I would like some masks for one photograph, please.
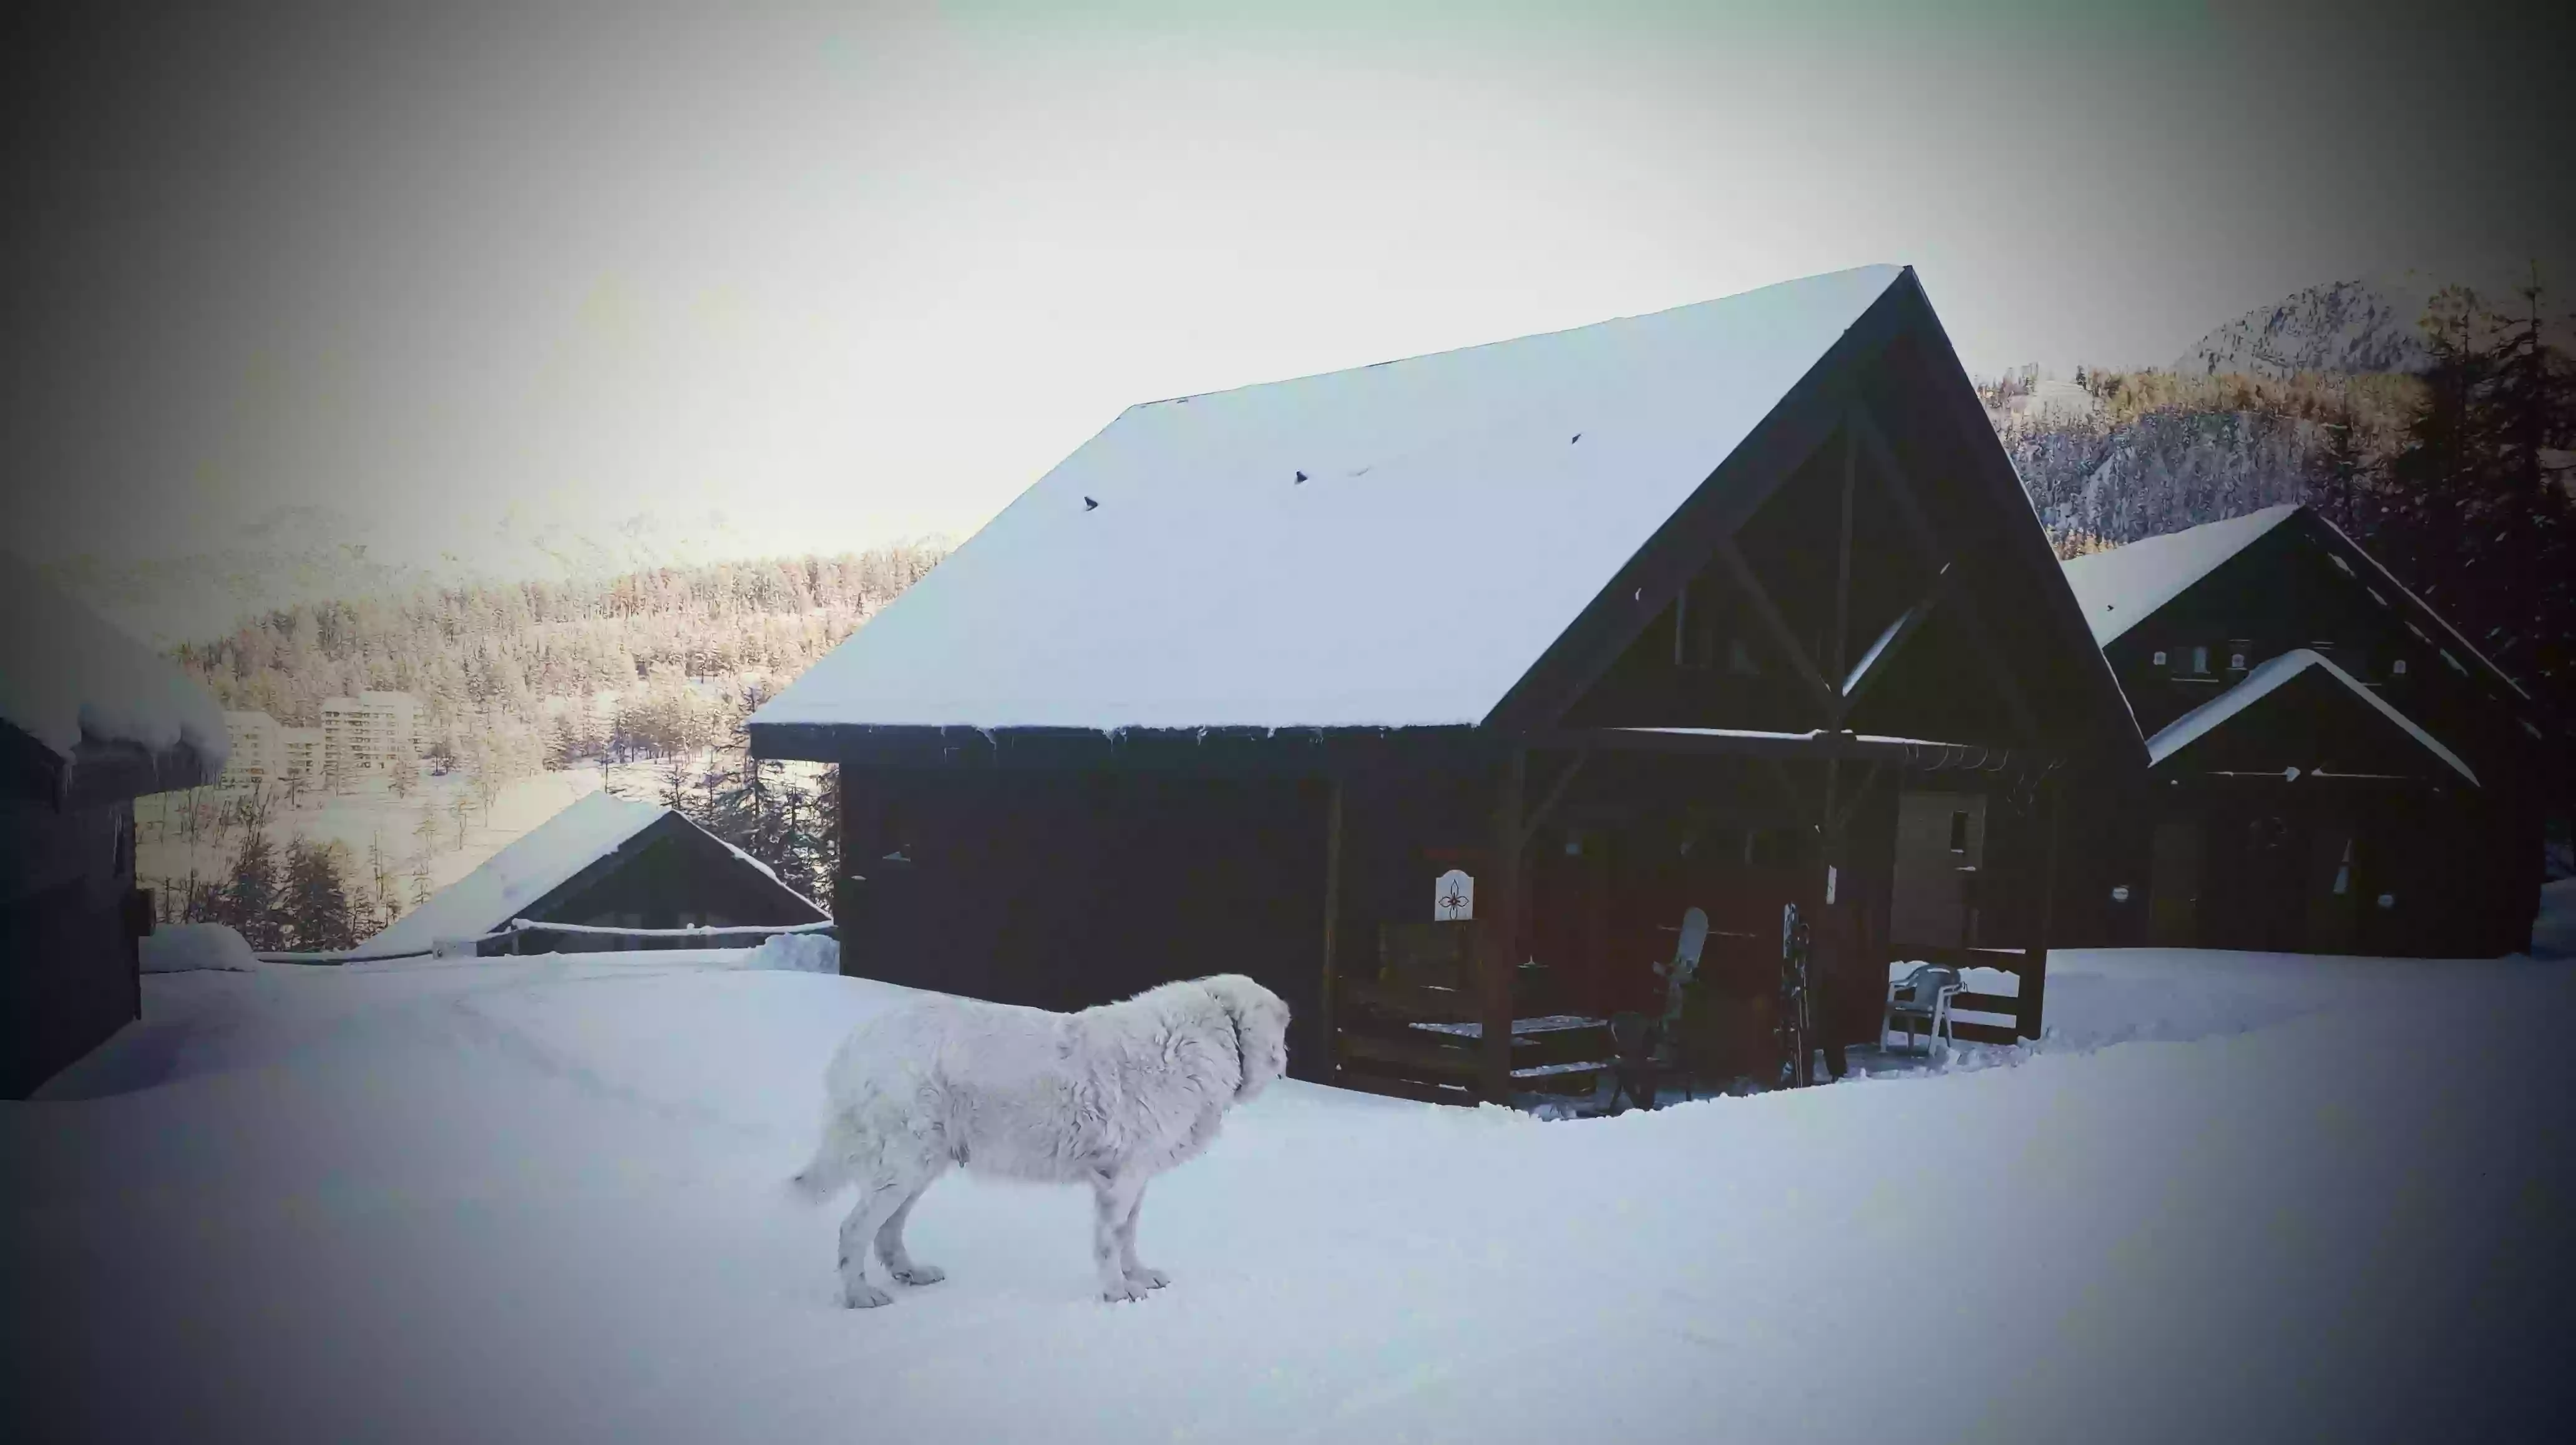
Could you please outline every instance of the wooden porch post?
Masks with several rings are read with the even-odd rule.
[[[1337,774],[1330,781],[1326,826],[1324,908],[1322,947],[1322,971],[1318,1013],[1319,1017],[1320,1077],[1323,1082],[1334,1083],[1338,1070],[1337,1036],[1334,1019],[1337,966],[1337,940],[1341,906],[1342,847],[1346,785]]]
[[[1482,962],[1480,1093],[1487,1100],[1503,1105],[1509,1101],[1511,1034],[1517,966],[1521,852],[1524,845],[1522,819],[1527,750],[1515,746],[1505,764],[1493,821],[1494,861],[1489,880],[1479,885],[1478,912],[1482,924],[1476,935],[1484,955]]]
[[[882,779],[874,770],[844,762],[838,766],[840,851],[839,876],[830,880],[830,904],[840,944],[840,972],[845,976],[858,976],[856,963],[869,946],[866,927],[870,892],[883,890],[878,861],[885,849],[881,838],[883,798]],[[867,881],[852,882],[854,876]]]
[[[2053,920],[2060,840],[2060,787],[2052,777],[2041,784],[2047,793],[2047,830],[2046,851],[2042,872],[2042,893],[2038,915],[2038,937],[2028,956],[2028,966],[2020,987],[2020,1005],[2017,1012],[2020,1031],[2034,1040],[2042,1035],[2048,959],[2053,937]]]

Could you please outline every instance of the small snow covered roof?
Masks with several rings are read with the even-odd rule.
[[[2453,751],[2374,691],[2323,655],[2310,649],[2295,649],[2257,665],[2237,684],[2174,721],[2147,742],[2151,766],[2157,766],[2313,667],[2322,670],[2474,786],[2479,782],[2474,772]]]
[[[1317,376],[1133,406],[1036,483],[922,581],[758,711],[755,724],[1018,728],[1415,727],[1479,724],[1608,584],[1904,272],[1873,265],[1661,312]]]
[[[625,800],[603,790],[588,794],[493,855],[475,870],[439,891],[415,911],[400,918],[364,945],[369,954],[412,948],[429,949],[442,940],[475,938],[494,931],[665,816],[671,810],[655,804]]]
[[[2062,567],[2098,645],[2106,646],[2301,509],[2293,502],[2067,560]]]
[[[82,746],[129,745],[174,768],[165,785],[185,786],[212,778],[229,754],[229,735],[221,709],[208,690],[177,667],[43,580],[28,562],[0,552],[0,719],[33,740],[63,764],[70,764]]]

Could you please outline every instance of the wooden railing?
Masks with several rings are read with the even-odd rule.
[[[2015,975],[2017,992],[2010,995],[1964,989],[1951,1000],[1954,1034],[1960,1041],[2004,1045],[2040,1037],[2043,1026],[2047,949],[2036,949],[1896,946],[1891,951],[1889,973],[1898,962],[1940,963],[1963,970],[1986,967]],[[1963,1013],[1988,1016],[1973,1020],[1962,1018]]]
[[[1344,974],[1334,981],[1332,1082],[1338,1086],[1399,1097],[1463,1105],[1477,1103],[1482,1033],[1475,979],[1472,923],[1381,924],[1373,975]],[[1516,1020],[1509,1048],[1511,1086],[1515,1092],[1588,1091],[1611,1055],[1605,1024],[1596,1019],[1552,1016]]]

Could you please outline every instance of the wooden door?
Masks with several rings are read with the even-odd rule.
[[[2199,904],[2202,884],[2202,830],[2196,821],[2169,821],[2158,824],[2151,842],[2149,944],[2160,947],[2192,947],[2197,945]]]

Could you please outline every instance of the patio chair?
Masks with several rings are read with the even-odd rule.
[[[1638,1106],[1652,1110],[1655,1106],[1659,1066],[1656,1031],[1644,1014],[1635,1012],[1614,1013],[1609,1024],[1613,1045],[1613,1088],[1609,1104],[1615,1112],[1623,1095]]]
[[[1883,1047],[1886,1034],[1902,1024],[1908,1036],[1907,1050],[1914,1049],[1918,1023],[1929,1041],[1937,1041],[1954,1051],[1956,1046],[1952,1017],[1952,999],[1963,989],[1959,969],[1946,965],[1926,963],[1917,965],[1902,979],[1891,981],[1880,1040]]]

